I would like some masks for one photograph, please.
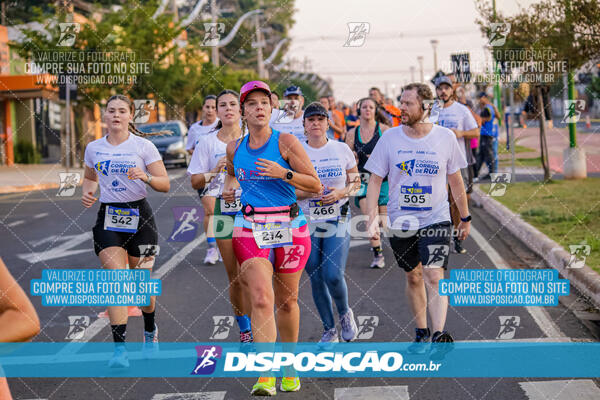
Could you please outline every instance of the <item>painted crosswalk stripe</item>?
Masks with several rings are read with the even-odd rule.
[[[10,223],[6,224],[6,226],[11,227],[11,228],[22,224],[26,221],[23,220],[16,220],[18,221],[14,221]]]
[[[368,244],[371,242],[368,240],[351,240],[350,244],[350,248],[352,248]]]
[[[207,392],[185,393],[179,393],[157,394],[154,395],[151,400],[224,400],[226,392],[224,391],[219,391],[217,392]]]
[[[408,386],[374,386],[370,387],[340,388],[336,388],[334,392],[334,400],[361,400],[366,399],[389,400],[409,400]]]
[[[171,257],[165,264],[151,275],[152,279],[160,279],[178,265],[185,257],[206,240],[206,236],[204,232],[203,234],[186,245]],[[60,356],[77,353],[84,345],[87,342],[100,333],[100,331],[110,324],[108,318],[99,318],[92,323],[86,330],[84,338],[82,340],[74,341],[68,344],[61,349],[58,354]]]
[[[600,390],[593,380],[587,379],[580,379],[578,380],[563,380],[541,381],[520,382],[519,384],[524,391],[529,400],[544,400],[548,399],[557,400],[595,400],[600,399]]]

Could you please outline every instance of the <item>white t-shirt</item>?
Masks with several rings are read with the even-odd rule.
[[[277,118],[272,118],[270,123],[270,127],[275,130],[286,133],[290,133],[297,137],[301,142],[307,141],[306,140],[305,132],[303,124],[303,114],[298,118],[293,119],[292,120],[293,116],[286,116],[286,114],[282,112],[279,112]]]
[[[203,137],[197,144],[195,148],[188,167],[187,174],[190,176],[194,174],[207,173],[213,169],[221,158],[226,156],[226,151],[227,143],[220,140],[217,136],[217,132],[213,132]],[[223,189],[226,171],[224,168],[210,182],[205,194],[210,196],[217,197],[221,195]]]
[[[408,228],[404,222],[413,222],[415,217],[418,221],[419,228],[450,220],[447,186],[447,176],[467,166],[466,161],[460,149],[454,133],[448,129],[434,125],[427,136],[417,139],[409,137],[405,134],[402,125],[387,130],[380,138],[365,166],[367,170],[381,177],[389,177],[389,198],[387,206],[388,213],[393,229]],[[417,229],[416,225],[411,225],[409,229]],[[405,218],[410,215],[414,218]]]
[[[439,114],[437,124],[449,129],[455,129],[463,131],[466,131],[474,129],[478,127],[476,122],[473,116],[467,107],[455,101],[453,104],[445,108],[437,108]],[[461,137],[462,138],[457,138],[459,144],[459,148],[463,156],[465,157],[469,164],[473,164],[474,160],[469,145],[469,152],[466,151],[465,139]]]
[[[196,143],[201,136],[212,133],[212,132],[220,120],[217,118],[213,124],[204,126],[201,120],[191,125],[188,131],[187,141],[186,146],[186,150],[191,150],[195,148]]]
[[[105,136],[90,143],[86,146],[84,159],[85,165],[95,170],[99,179],[100,195],[99,202],[104,203],[113,203],[137,201],[147,196],[146,184],[141,179],[130,180],[127,175],[129,168],[137,167],[147,173],[146,166],[162,159],[155,145],[148,140],[130,133],[127,140],[116,146],[111,145]]]
[[[320,148],[314,148],[308,145],[306,138],[302,143],[316,171],[321,182],[325,188],[330,187],[338,189],[343,189],[347,184],[347,170],[356,166],[356,160],[350,148],[344,143],[333,140],[329,140],[325,145]],[[310,215],[309,210],[309,199],[305,199],[298,202],[305,215]],[[340,199],[340,204],[346,203],[349,198]]]

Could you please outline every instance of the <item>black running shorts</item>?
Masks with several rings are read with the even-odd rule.
[[[424,227],[416,231],[402,231],[394,230],[390,231],[390,244],[399,267],[403,268],[407,272],[412,271],[420,263],[426,268],[442,268],[447,269],[450,250],[451,228],[451,222],[443,222]]]
[[[145,198],[137,201],[124,203],[102,203],[99,210],[96,223],[93,229],[94,250],[97,256],[103,249],[114,246],[124,248],[130,256],[139,257],[144,250],[149,244],[154,246],[158,244],[158,237],[157,230],[151,207]],[[121,232],[106,230],[104,228],[105,215],[107,206],[134,209],[139,209],[139,223],[136,233]]]

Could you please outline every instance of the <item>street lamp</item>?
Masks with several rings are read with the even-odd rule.
[[[423,83],[424,81],[424,76],[423,63],[424,57],[422,56],[418,56],[417,59],[419,63],[420,73],[420,82]]]
[[[433,39],[430,41],[433,48],[433,60],[434,70],[434,74],[437,73],[438,69],[437,56],[437,50],[438,40],[434,39]]]

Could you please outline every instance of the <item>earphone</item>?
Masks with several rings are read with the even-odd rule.
[[[379,106],[375,100],[373,98],[369,97],[365,97],[360,99],[357,104],[357,116],[359,117],[361,116],[361,112],[360,110],[363,102],[368,100],[373,101],[373,102],[375,105],[375,111],[377,111],[377,109]]]

